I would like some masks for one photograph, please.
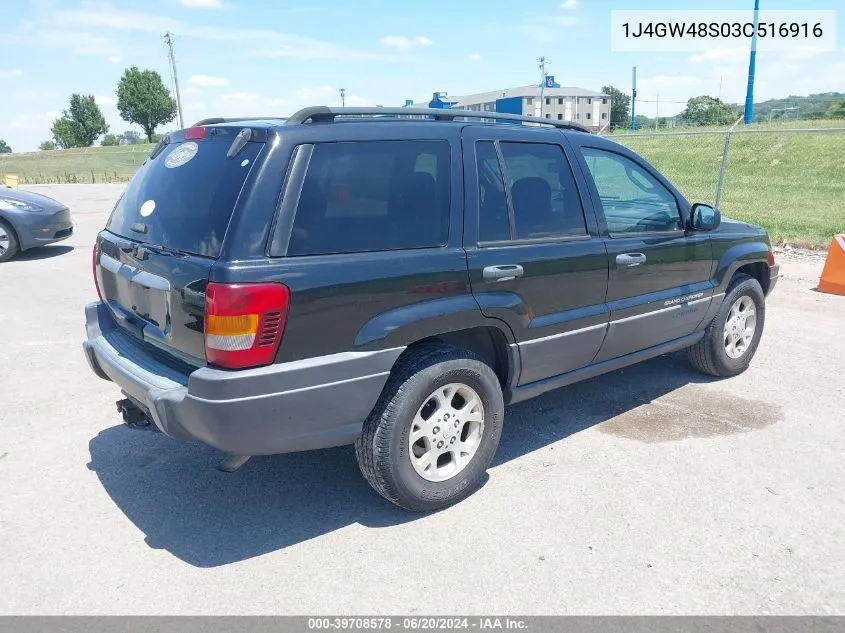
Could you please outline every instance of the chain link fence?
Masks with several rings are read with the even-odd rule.
[[[788,127],[783,126],[746,128],[735,125],[727,130],[711,131],[692,130],[654,133],[610,134],[606,136],[643,156],[672,181],[690,202],[705,202],[718,205],[724,215],[764,226],[776,242],[813,247],[824,247],[834,234],[845,232],[845,126],[834,126],[828,122],[828,126]]]

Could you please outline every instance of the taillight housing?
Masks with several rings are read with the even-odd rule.
[[[98,260],[100,251],[98,242],[95,240],[92,252],[92,271],[95,287],[100,301],[103,301],[103,297],[101,289],[98,271]]]
[[[768,264],[770,267],[775,265],[775,258],[773,250],[770,249],[767,254],[767,260]]]
[[[279,283],[225,283],[209,282],[206,291],[205,316],[205,346],[206,358],[209,363],[223,368],[240,369],[271,364],[274,360],[283,336],[289,308],[290,291],[286,285]]]

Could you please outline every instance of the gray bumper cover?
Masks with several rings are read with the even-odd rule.
[[[151,348],[119,329],[104,303],[96,302],[85,306],[87,339],[82,345],[92,370],[100,377],[114,382],[133,400],[146,409],[156,426],[168,436],[197,440],[235,455],[262,455],[329,447],[352,443],[360,434],[363,422],[377,401],[394,362],[404,348],[370,352],[349,352],[247,370],[231,371],[203,367],[186,373],[162,362]]]

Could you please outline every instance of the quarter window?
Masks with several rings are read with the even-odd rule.
[[[393,250],[442,246],[447,242],[450,205],[450,150],[447,141],[375,141],[359,142],[319,143],[314,147],[298,203],[288,250],[290,256]]]
[[[585,147],[582,151],[599,195],[609,233],[632,233],[683,230],[677,201],[670,190],[634,161],[617,153]]]

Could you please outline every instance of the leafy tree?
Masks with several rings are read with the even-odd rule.
[[[12,151],[11,147],[7,144],[5,140],[1,139],[0,140],[0,154],[8,153],[12,153]]]
[[[150,70],[141,71],[134,66],[125,70],[118,86],[117,93],[118,100],[117,107],[121,116],[125,121],[139,125],[144,131],[148,141],[152,143],[152,138],[157,126],[172,121],[176,115],[176,104],[157,72]]]
[[[101,146],[115,146],[119,145],[119,137],[114,134],[106,134],[100,142]]]
[[[55,120],[51,131],[58,145],[63,148],[78,147],[88,147],[92,145],[97,137],[108,132],[108,126],[99,107],[96,103],[93,95],[82,95],[74,93],[70,98],[70,108],[64,111],[62,117]]]
[[[121,141],[125,144],[137,144],[140,140],[140,134],[133,130],[126,130],[121,136]]]
[[[679,120],[685,124],[697,126],[714,125],[728,125],[734,122],[737,117],[737,113],[729,106],[720,100],[706,95],[702,95],[688,100],[686,108],[678,116]]]
[[[639,114],[635,116],[635,129],[648,129],[654,127],[654,120],[644,115]]]
[[[630,109],[631,97],[620,90],[612,86],[603,86],[601,92],[611,98],[611,114],[610,112],[611,127],[622,126],[630,123]]]
[[[830,118],[845,118],[845,99],[843,99],[837,103],[833,104],[826,112],[826,116]]]
[[[39,146],[40,151],[46,151],[53,150],[57,148],[57,146],[55,142],[48,140],[44,140]]]
[[[160,134],[156,133],[157,134],[153,134],[149,139],[149,142],[154,143],[158,143],[164,135]]]

